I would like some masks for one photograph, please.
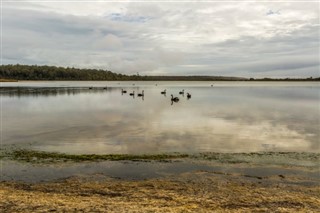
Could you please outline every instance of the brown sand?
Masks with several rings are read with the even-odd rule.
[[[320,186],[305,186],[294,184],[296,180],[291,180],[286,177],[273,177],[266,180],[249,177],[215,174],[204,172],[198,172],[173,176],[169,178],[142,180],[120,180],[103,177],[75,177],[55,182],[37,183],[0,182],[0,212],[214,212],[261,212],[320,212]]]

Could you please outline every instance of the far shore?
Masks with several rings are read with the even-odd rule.
[[[0,79],[0,82],[4,83],[7,82],[55,82],[59,81],[64,82],[83,82],[87,81],[94,82],[141,82],[210,82],[214,83],[223,82],[320,82],[320,78],[316,78],[318,79],[267,79],[243,80],[199,80],[195,79],[181,80],[160,80],[162,79],[154,80],[71,80],[67,79],[63,80],[64,79],[54,80],[49,80],[45,79],[39,80],[30,80],[18,79],[20,80],[14,79]]]
[[[0,77],[0,82],[18,82],[18,80],[12,79],[1,79]]]

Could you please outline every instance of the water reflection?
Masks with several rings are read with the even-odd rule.
[[[93,86],[90,90],[86,87],[62,88],[1,88],[3,115],[3,143],[22,145],[32,143],[32,148],[49,151],[60,151],[72,153],[148,153],[171,152],[238,152],[261,151],[314,151],[319,152],[319,86],[307,87],[284,86],[276,87],[235,87],[231,84],[227,87],[187,87],[183,85],[185,92],[192,93],[192,99],[181,95],[182,87],[138,86],[129,84],[124,87],[109,87],[105,89]],[[165,90],[179,99],[178,103],[171,101],[171,96],[160,93]],[[130,97],[129,93],[141,94],[143,89],[146,93],[141,97]],[[129,92],[124,94],[123,89]]]
[[[118,88],[114,88],[110,87],[111,88],[104,87],[100,88],[100,87],[95,88],[93,87],[66,87],[62,88],[52,87],[0,87],[0,92],[1,96],[11,96],[9,97],[18,96],[18,97],[25,96],[35,96],[33,97],[42,96],[47,96],[68,95],[74,95],[82,93],[99,92],[105,92],[107,91],[112,92],[112,90],[118,90]]]

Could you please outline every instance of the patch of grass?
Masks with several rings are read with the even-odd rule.
[[[99,161],[103,160],[116,161],[122,161],[126,160],[135,161],[164,161],[173,159],[186,158],[190,156],[186,154],[143,154],[139,155],[123,154],[104,154],[100,155],[94,154],[83,154],[79,155],[62,153],[52,152],[37,151],[33,150],[20,149],[18,150],[14,150],[8,153],[7,152],[7,156],[12,159],[30,162],[44,162],[67,161],[72,161],[76,162],[87,161]]]

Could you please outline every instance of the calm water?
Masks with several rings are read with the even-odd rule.
[[[279,82],[273,83],[251,82],[98,82],[20,82],[16,83],[1,83],[2,123],[2,142],[3,146],[15,145],[39,150],[72,153],[145,153],[184,152],[192,153],[203,152],[243,152],[266,151],[302,151],[319,152],[320,108],[320,84],[316,82],[290,83]],[[128,94],[121,94],[122,87],[129,92],[135,91],[137,93],[144,90],[145,97],[132,97]],[[193,95],[190,100],[178,93],[183,89]],[[170,98],[171,94],[180,98],[179,103],[171,103]],[[167,89],[167,96],[160,94],[163,89]],[[89,90],[90,85],[95,88]],[[102,89],[107,85],[108,89]]]

